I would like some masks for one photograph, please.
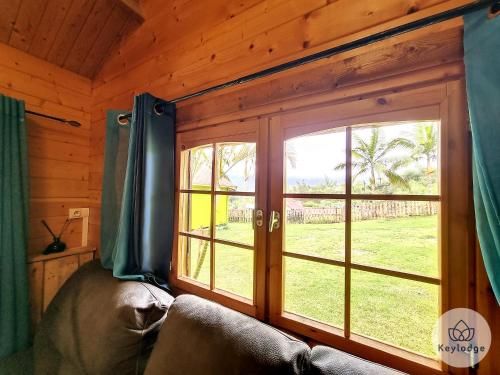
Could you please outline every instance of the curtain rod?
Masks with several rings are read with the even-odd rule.
[[[78,121],[70,120],[65,119],[37,112],[28,110],[25,110],[25,113],[37,116],[42,117],[67,124],[74,127],[79,127],[82,125]]]
[[[365,46],[378,42],[428,26],[459,17],[491,6],[491,14],[497,13],[500,8],[500,0],[479,0],[467,5],[462,6],[411,22],[380,32],[322,51],[259,71],[239,78],[170,100],[170,102],[176,103],[200,96],[223,89],[235,86],[268,76],[310,63]],[[119,119],[126,119],[131,117],[131,113],[127,113],[119,116]]]

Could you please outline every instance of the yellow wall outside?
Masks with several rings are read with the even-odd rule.
[[[207,194],[192,194],[191,199],[192,210],[191,213],[191,228],[196,229],[210,226],[210,217],[207,213],[211,212],[211,196]],[[225,224],[228,222],[228,196],[222,195],[217,196],[216,215],[216,225]],[[193,185],[192,189],[197,190],[210,190],[210,187],[206,185]]]

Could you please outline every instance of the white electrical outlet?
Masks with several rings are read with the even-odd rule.
[[[88,235],[89,219],[89,215],[90,211],[89,208],[70,208],[69,211],[69,218],[70,220],[77,219],[82,219],[82,245],[80,246],[87,246],[88,242]]]
[[[89,209],[87,208],[70,208],[69,211],[69,219],[77,219],[87,217],[89,216]]]

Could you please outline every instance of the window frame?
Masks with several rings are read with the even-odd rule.
[[[311,343],[320,343],[333,346],[346,352],[408,372],[424,374],[463,373],[456,369],[450,369],[444,364],[392,347],[361,336],[351,335],[349,339],[342,337],[342,333],[325,324],[308,325],[304,321],[288,319],[272,301],[283,303],[281,293],[273,282],[281,276],[281,244],[277,244],[275,236],[263,236],[255,243],[257,252],[255,280],[258,280],[256,306],[249,306],[228,295],[216,293],[192,282],[187,282],[177,276],[178,243],[177,236],[178,220],[179,172],[181,144],[202,145],[205,140],[248,132],[249,125],[258,123],[257,140],[258,154],[262,153],[258,167],[256,194],[260,194],[260,202],[255,205],[264,210],[266,221],[271,210],[283,211],[275,199],[261,197],[271,184],[270,175],[282,172],[282,166],[271,154],[282,153],[283,146],[276,142],[283,137],[275,132],[282,132],[284,124],[289,135],[300,135],[300,129],[308,128],[303,135],[331,127],[332,123],[339,127],[357,123],[384,122],[393,117],[394,121],[415,120],[421,113],[430,113],[441,122],[441,178],[440,193],[442,201],[440,227],[441,310],[445,311],[457,307],[474,307],[474,281],[475,233],[473,227],[473,207],[472,202],[470,137],[468,132],[465,87],[464,80],[455,76],[441,81],[423,81],[392,91],[390,85],[365,95],[361,90],[363,85],[348,90],[351,96],[346,99],[327,93],[314,96],[318,104],[308,104],[308,99],[293,101],[293,105],[277,108],[271,105],[252,112],[248,116],[234,121],[234,114],[206,120],[199,125],[182,125],[177,135],[176,162],[176,190],[174,247],[170,282],[175,292],[182,293],[187,292],[207,298],[302,336]],[[460,256],[449,257],[449,249],[459,249]],[[282,176],[273,180],[283,182]]]
[[[269,167],[274,171],[275,178],[270,180],[271,190],[270,209],[285,213],[284,197],[314,197],[346,200],[346,216],[350,208],[350,200],[356,198],[366,199],[381,198],[387,199],[387,195],[361,194],[348,194],[349,188],[342,194],[297,194],[285,193],[283,173],[284,169],[284,140],[334,128],[352,127],[357,124],[419,120],[440,120],[440,190],[438,196],[413,195],[395,196],[426,201],[432,200],[441,202],[439,225],[439,278],[420,276],[413,278],[440,284],[439,300],[441,313],[455,307],[471,306],[472,300],[470,293],[471,265],[453,261],[449,254],[449,248],[460,249],[455,255],[467,261],[473,253],[473,230],[471,225],[470,166],[470,156],[463,81],[455,81],[449,83],[425,86],[357,101],[349,101],[335,105],[323,105],[303,111],[292,111],[270,118],[272,160],[274,164]],[[284,280],[283,265],[284,253],[281,233],[275,232],[270,235],[270,323],[279,327],[302,335],[314,341],[327,344],[363,357],[411,372],[426,374],[448,372],[446,364],[358,334],[351,333],[348,321],[341,329],[284,311]],[[333,265],[349,264],[350,269],[361,269],[366,267],[352,267],[350,255],[346,253],[344,261],[324,261]],[[346,133],[347,158],[351,158],[349,129]],[[345,291],[350,287],[350,271],[346,268]],[[350,230],[346,217],[346,231]],[[395,272],[400,276],[410,274]],[[344,308],[349,310],[349,304]]]
[[[177,133],[176,140],[175,206],[173,250],[170,283],[178,293],[188,292],[215,301],[243,313],[263,319],[265,312],[265,240],[265,226],[254,228],[254,242],[253,246],[215,238],[215,198],[220,195],[243,196],[255,196],[255,209],[266,210],[267,200],[265,196],[267,168],[267,130],[263,121],[250,119],[250,120],[234,122],[219,125],[211,130],[202,129],[187,132]],[[263,170],[265,174],[261,178],[256,172],[254,192],[237,192],[229,193],[216,190],[215,181],[215,143],[248,142],[256,143],[256,169]],[[236,294],[215,287],[215,275],[214,270],[215,248],[216,243],[243,248],[254,252],[254,270],[253,297],[252,301]],[[211,190],[203,191],[191,189],[181,189],[181,173],[182,151],[205,145],[212,145],[212,181]],[[180,226],[180,197],[182,193],[196,194],[200,193],[210,195],[211,199],[211,229],[209,237],[200,236],[182,232]],[[179,236],[209,241],[210,245],[211,262],[210,267],[210,286],[182,275],[181,266],[179,262],[182,258],[179,248]]]

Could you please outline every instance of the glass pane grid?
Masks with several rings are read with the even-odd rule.
[[[253,299],[254,273],[254,252],[224,244],[215,243],[215,288],[223,290],[251,300]]]
[[[186,189],[180,189],[180,193],[186,193],[203,194],[210,195],[212,194],[211,190],[204,190]]]
[[[200,236],[207,237],[211,237],[211,210],[212,200],[211,195],[203,194],[180,193],[179,198],[179,227],[180,231]]]
[[[212,239],[212,237],[211,236],[207,236],[197,235],[192,233],[186,232],[181,232],[183,231],[179,232],[179,235],[186,237],[198,239],[203,240],[211,241]]]
[[[391,344],[391,345],[432,357],[434,353],[432,346],[432,330],[439,313],[439,286],[416,281],[376,274],[353,269],[351,277],[351,331],[360,335]],[[419,303],[415,304],[415,298],[419,298]],[[394,327],[401,327],[396,331]]]
[[[400,270],[394,268],[380,267],[368,265],[365,264],[345,261],[339,261],[317,256],[308,256],[303,254],[287,251],[283,252],[283,256],[318,263],[334,266],[354,269],[365,272],[383,275],[404,279],[424,282],[430,284],[439,285],[442,281],[437,277],[424,275],[420,273],[401,272]]]
[[[255,193],[253,192],[247,192],[229,191],[215,190],[214,194],[215,193],[217,195],[236,196],[255,196]]]
[[[242,142],[232,142],[228,143],[216,143],[216,160],[215,164],[216,172],[216,179],[215,190],[219,191],[236,192],[255,192],[256,150],[256,143]]]
[[[421,285],[421,290],[431,289],[425,311],[439,310],[439,300],[440,274],[438,268],[439,247],[438,214],[441,199],[439,187],[439,121],[412,124],[409,128],[407,124],[358,128],[346,127],[346,162],[342,165],[337,163],[335,170],[345,170],[345,193],[340,187],[336,192],[320,188],[306,181],[296,182],[294,187],[290,189],[289,177],[284,177],[283,197],[285,209],[288,200],[340,200],[350,207],[345,213],[345,260],[333,261],[330,257],[315,253],[316,249],[304,244],[308,240],[301,236],[297,245],[308,249],[304,255],[304,249],[296,251],[287,243],[287,232],[290,225],[287,213],[283,233],[283,263],[291,259],[330,268],[344,269],[346,286],[344,300],[348,307],[343,311],[345,322],[344,336],[349,338],[350,332],[364,336],[426,356],[430,356],[428,340],[412,346],[407,340],[386,334],[401,324],[393,320],[385,330],[386,336],[376,330],[370,330],[370,324],[361,327],[353,321],[359,313],[359,292],[353,278],[363,274],[365,278],[390,280],[390,284]],[[285,277],[284,294],[284,310],[323,323],[334,325],[325,318],[290,310],[287,292],[286,266],[284,266]],[[367,174],[366,161],[382,160],[385,154],[387,159],[377,166],[376,174]],[[403,250],[412,244],[416,244],[409,259],[402,263],[398,258],[404,258],[407,254],[397,252],[398,247]],[[370,237],[383,238],[387,243],[375,247],[368,241]],[[369,209],[363,213],[354,204],[361,200],[373,201],[364,205]],[[391,246],[391,235],[395,229],[399,228],[396,238],[399,242]],[[331,165],[328,158],[333,158],[331,153],[326,157],[322,157],[322,164]],[[401,311],[410,311],[415,299],[408,298],[409,308]],[[376,315],[368,308],[364,317]],[[361,258],[362,253],[368,253],[372,259]],[[285,169],[291,168],[291,162],[287,159]],[[294,148],[292,156],[301,155]],[[430,336],[427,324],[425,337]],[[403,327],[413,332],[415,327],[408,327]],[[291,156],[285,150],[285,159]],[[394,288],[393,293],[397,294],[398,289]],[[367,228],[365,224],[375,224]],[[310,271],[312,279],[315,273]],[[376,222],[367,223],[368,219]]]
[[[344,128],[326,131],[293,138],[285,141],[285,155],[284,191],[287,193],[311,193],[315,194],[332,193],[345,193],[345,186],[344,182],[345,178],[346,156],[345,148],[346,144],[346,130]],[[325,164],[330,167],[324,168]],[[321,159],[321,163],[316,162]]]
[[[345,259],[345,221],[346,209],[344,200],[318,199],[306,199],[286,198],[284,201],[285,212],[284,223],[284,243],[285,251],[287,252],[322,258],[337,260],[341,261]]]
[[[209,240],[204,240],[182,235],[179,235],[179,245],[181,249],[181,257],[183,260],[181,263],[182,268],[180,271],[181,276],[189,278],[206,285],[210,285],[210,273],[211,251],[211,245]]]
[[[253,245],[249,245],[241,242],[226,240],[218,239],[217,238],[213,239],[214,242],[223,245],[228,245],[236,247],[241,249],[254,250],[254,246]]]
[[[231,143],[216,143],[183,151],[181,162],[181,186],[179,200],[180,217],[179,224],[179,245],[182,267],[180,275],[206,285],[213,291],[227,292],[245,300],[253,301],[254,280],[254,241],[253,214],[255,202],[255,175],[256,143],[233,142]]]
[[[417,275],[422,275],[435,278],[439,276],[438,263],[439,251],[438,214],[439,206],[438,202],[388,200],[384,201],[352,200],[351,207],[351,238],[350,249],[352,262],[380,269],[396,270],[402,273]]]
[[[202,190],[210,190],[212,185],[213,151],[213,145],[206,145],[190,149],[182,152],[181,161],[181,176],[180,187],[181,189]]]
[[[350,173],[352,177],[351,182],[353,193],[379,194],[439,195],[439,156],[440,152],[439,121],[423,121],[421,122],[407,123],[379,124],[352,128]]]
[[[253,248],[255,240],[255,230],[253,225],[255,205],[255,194],[242,196],[231,194],[216,194],[216,218],[215,241],[225,242],[240,247]]]
[[[285,275],[284,282],[284,311],[338,327],[343,327],[344,317],[344,268],[332,266],[322,263],[288,257],[284,257],[284,271]],[[311,274],[321,275],[321,278],[310,277]]]

